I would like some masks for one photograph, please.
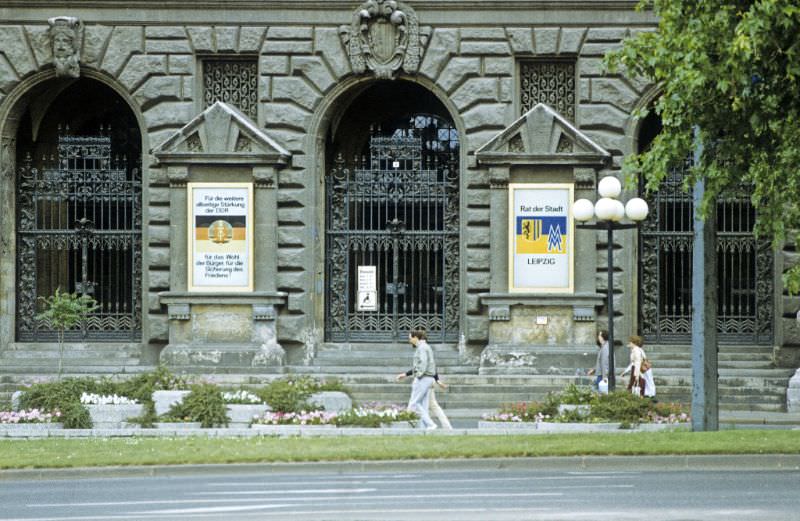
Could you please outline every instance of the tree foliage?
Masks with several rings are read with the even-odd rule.
[[[60,380],[63,367],[64,336],[66,331],[78,325],[86,319],[88,315],[98,307],[97,303],[91,296],[74,293],[62,292],[57,287],[55,293],[47,298],[40,297],[44,304],[44,311],[37,315],[37,319],[48,323],[58,331],[59,355],[58,376]]]
[[[645,176],[647,190],[656,190],[671,165],[680,164],[694,149],[694,129],[698,127],[703,150],[699,163],[692,168],[686,181],[689,187],[700,179],[705,181],[707,195],[702,210],[707,214],[710,201],[726,190],[735,190],[743,183],[747,186],[757,213],[756,231],[759,236],[771,238],[777,248],[788,238],[797,247],[796,231],[800,226],[800,39],[800,2],[796,0],[724,1],[718,0],[652,0],[640,2],[639,9],[652,9],[659,19],[658,30],[651,32],[640,32],[606,57],[606,63],[612,71],[622,67],[629,73],[649,79],[659,85],[661,94],[653,107],[662,119],[663,130],[644,153],[629,158],[624,167],[627,174]],[[787,287],[792,294],[800,291],[800,266],[794,266],[783,276]]]

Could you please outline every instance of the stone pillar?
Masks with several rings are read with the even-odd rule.
[[[188,267],[186,263],[188,258],[186,233],[188,229],[187,218],[187,183],[189,179],[189,170],[187,165],[167,167],[167,176],[169,181],[170,209],[170,287],[177,291],[185,291],[187,287],[187,273]]]
[[[508,167],[490,169],[490,212],[491,248],[490,252],[491,270],[490,289],[492,293],[506,292],[508,285],[508,260],[507,256],[508,244],[508,233],[507,229],[508,215],[508,185],[509,171]],[[492,320],[492,310],[490,309],[490,320]]]
[[[161,361],[169,366],[203,371],[249,369],[258,368],[260,372],[282,372],[286,354],[277,341],[276,323],[278,308],[286,304],[287,294],[276,291],[277,255],[277,171],[290,160],[290,154],[244,115],[224,103],[218,102],[199,114],[154,151],[154,157],[167,169],[170,186],[171,221],[170,226],[171,255],[170,268],[170,291],[159,294],[160,302],[168,307],[169,343],[161,353]],[[253,242],[250,246],[253,265],[252,291],[215,291],[211,288],[188,292],[188,238],[193,231],[193,223],[188,222],[187,182],[250,183],[254,184],[252,207]]]
[[[562,187],[573,185],[576,190],[594,190],[597,170],[606,166],[611,161],[611,155],[581,133],[569,122],[550,108],[540,103],[476,151],[477,162],[487,169],[490,186],[491,250],[491,269],[490,292],[479,295],[481,304],[486,305],[489,322],[489,343],[481,355],[480,374],[575,374],[575,370],[593,366],[596,355],[596,308],[603,304],[603,296],[596,292],[596,237],[591,233],[578,231],[567,240],[573,241],[572,262],[574,287],[563,290],[524,290],[511,287],[509,279],[510,248],[509,235],[513,211],[509,206],[509,183],[547,186],[556,183]]]
[[[259,266],[255,273],[255,287],[257,291],[275,292],[276,288],[277,272],[277,183],[277,175],[274,167],[254,167],[253,172],[253,177],[255,184],[254,198],[255,214],[255,226],[259,236],[254,245],[254,254]]]

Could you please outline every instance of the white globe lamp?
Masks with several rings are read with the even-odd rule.
[[[592,219],[594,215],[594,204],[590,200],[586,199],[580,199],[575,201],[573,205],[573,215],[576,220],[580,222],[584,222],[588,221]]]
[[[643,221],[647,217],[649,210],[647,202],[640,198],[632,198],[625,204],[625,212],[629,219],[636,222]]]
[[[605,176],[598,184],[598,193],[601,197],[608,198],[618,198],[621,192],[621,183],[616,177],[610,176]]]
[[[603,197],[596,202],[594,208],[595,214],[599,220],[606,221],[613,220],[616,214],[615,200],[607,197]]]
[[[614,206],[614,214],[611,220],[615,222],[621,221],[625,216],[625,208],[624,204],[620,201],[616,199],[612,199]]]

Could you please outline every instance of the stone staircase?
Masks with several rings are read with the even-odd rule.
[[[63,355],[63,375],[76,377],[87,376],[95,377],[112,376],[124,378],[127,374],[134,374],[154,369],[140,364],[140,344],[130,343],[98,343],[72,344],[66,348]],[[22,388],[26,385],[40,381],[53,380],[57,377],[59,361],[59,348],[57,343],[20,343],[11,345],[9,349],[0,353],[0,403],[8,403],[13,392]]]
[[[720,409],[746,411],[786,411],[786,391],[789,380],[794,371],[786,368],[777,368],[772,361],[772,346],[728,345],[720,345],[718,354],[719,394]],[[654,366],[653,372],[659,398],[665,401],[679,401],[690,404],[692,387],[691,346],[663,345],[648,345],[645,349]]]
[[[437,391],[437,399],[447,410],[470,411],[465,416],[478,417],[482,412],[495,411],[500,404],[544,399],[548,392],[562,390],[567,384],[589,385],[590,377],[576,374],[576,369],[585,369],[593,363],[582,364],[581,368],[563,367],[555,374],[479,375],[477,360],[462,360],[456,345],[432,345],[442,379],[449,385],[448,391]],[[396,383],[395,376],[411,367],[413,350],[409,344],[321,344],[309,365],[287,365],[285,373],[339,379],[351,390],[356,402],[406,403],[410,392],[410,381]],[[720,346],[719,373],[720,409],[735,411],[785,411],[786,389],[793,370],[775,368],[771,361],[771,348],[754,346]],[[153,366],[141,365],[138,356],[138,346],[122,344],[92,344],[72,347],[64,359],[64,374],[72,376],[113,376],[123,378],[127,375],[152,370]],[[58,363],[58,344],[26,344],[25,349],[11,350],[0,354],[0,401],[7,400],[12,392],[26,383],[55,377]],[[653,362],[659,400],[691,403],[691,354],[689,346],[666,346],[648,345],[646,351]],[[257,369],[220,368],[206,379],[225,385],[257,386],[282,375]],[[627,349],[617,350],[618,373],[627,361]],[[196,368],[186,372],[207,374],[207,370]]]

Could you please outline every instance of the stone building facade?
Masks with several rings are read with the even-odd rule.
[[[570,185],[574,198],[595,198],[598,178],[618,174],[624,156],[640,149],[659,127],[655,119],[636,120],[633,111],[647,108],[659,94],[656,85],[604,71],[601,57],[628,36],[656,28],[653,16],[630,1],[344,1],[190,2],[145,0],[73,2],[7,0],[0,7],[0,176],[3,212],[0,218],[0,350],[54,340],[52,328],[35,318],[40,299],[58,288],[89,293],[102,304],[90,324],[67,340],[135,347],[145,362],[208,368],[223,366],[275,371],[312,361],[320,345],[398,342],[410,327],[426,326],[435,342],[458,345],[460,355],[486,374],[544,371],[552,355],[584,354],[607,319],[604,303],[607,275],[604,235],[585,230],[574,231],[574,281],[569,292],[511,291],[509,284],[509,185]],[[657,342],[685,342],[686,265],[662,252],[685,238],[685,228],[673,230],[669,244],[658,232],[670,232],[665,211],[653,232],[619,232],[613,263],[617,336],[643,331]],[[198,183],[236,183],[252,186],[251,284],[247,290],[190,290],[192,234],[189,188]],[[731,322],[724,330],[735,340],[773,346],[781,364],[797,366],[800,331],[793,318],[796,306],[781,292],[780,273],[797,255],[789,251],[732,261],[726,278],[740,281],[730,287]],[[375,309],[354,301],[370,292],[380,302]],[[672,265],[650,273],[656,282],[641,278],[666,258]],[[652,208],[666,208],[673,197],[658,200]],[[651,239],[663,250],[646,250]]]

